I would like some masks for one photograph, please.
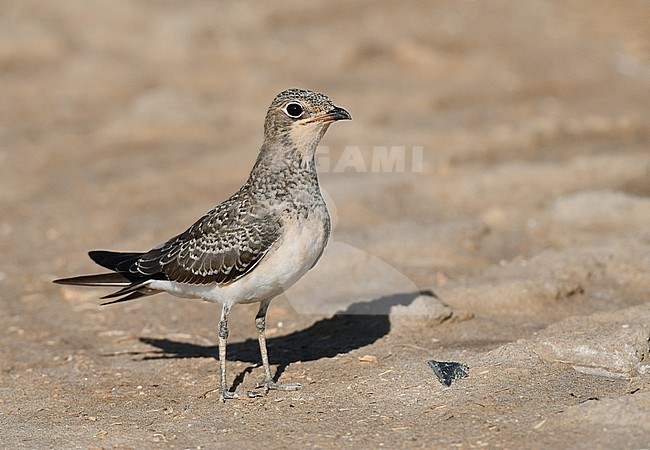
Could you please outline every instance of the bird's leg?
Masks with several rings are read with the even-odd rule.
[[[258,338],[265,375],[264,384],[264,391],[266,394],[270,390],[296,390],[301,387],[300,383],[279,384],[274,381],[271,375],[267,349],[265,333],[266,319],[266,314],[271,300],[261,302],[260,307],[255,319],[258,333]]]
[[[268,387],[273,381],[270,370],[265,333],[266,319],[266,315],[270,302],[271,301],[263,301],[261,304],[255,319],[258,333],[258,339],[265,376],[265,393],[267,393],[269,388]]]
[[[219,337],[219,356],[221,377],[220,380],[220,401],[224,403],[226,399],[236,398],[237,397],[236,393],[227,390],[226,379],[226,349],[228,333],[228,317],[231,307],[231,305],[224,304],[222,310],[218,333]]]

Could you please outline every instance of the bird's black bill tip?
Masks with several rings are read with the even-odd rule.
[[[314,122],[318,122],[327,124],[335,121],[342,120],[351,120],[352,118],[349,112],[341,107],[335,107],[327,112],[304,120],[299,123],[305,124],[309,124]]]
[[[344,109],[339,107],[335,107],[334,109],[330,110],[327,114],[328,118],[331,118],[329,119],[335,121],[342,120],[352,120],[352,118],[350,114],[347,110]]]

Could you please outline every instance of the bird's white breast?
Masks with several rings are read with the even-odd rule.
[[[231,304],[257,302],[273,298],[286,290],[296,282],[316,263],[327,243],[328,235],[327,217],[317,213],[311,214],[306,218],[291,219],[283,224],[284,231],[283,237],[278,240],[255,268],[243,277],[227,285],[192,285],[166,281],[152,281],[149,287],[166,291],[173,295],[181,297],[199,298],[209,301]]]

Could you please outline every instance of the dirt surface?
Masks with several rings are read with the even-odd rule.
[[[650,3],[589,1],[282,2],[56,1],[7,0],[0,15],[0,439],[2,448],[243,448],[248,447],[619,448],[650,448],[650,60]],[[302,390],[218,403],[217,305],[162,295],[109,307],[98,307],[103,290],[55,286],[53,278],[98,271],[85,254],[90,249],[145,250],[182,230],[241,186],[256,157],[265,110],[276,93],[291,86],[321,91],[350,111],[355,120],[333,126],[321,144],[322,185],[329,197],[335,229],[329,249],[315,270],[270,308],[268,336],[272,364],[280,379],[302,382]],[[255,305],[233,308],[229,355],[229,379],[242,395],[262,379],[254,323]],[[445,388],[426,363],[431,359],[467,363],[470,375]],[[380,146],[402,146],[405,168],[375,165]]]

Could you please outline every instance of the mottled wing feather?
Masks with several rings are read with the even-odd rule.
[[[132,266],[131,271],[147,276],[162,274],[169,280],[189,284],[229,283],[249,273],[264,256],[281,235],[279,221],[269,212],[256,207],[254,213],[248,202],[232,198],[208,213],[183,233],[146,253]]]

